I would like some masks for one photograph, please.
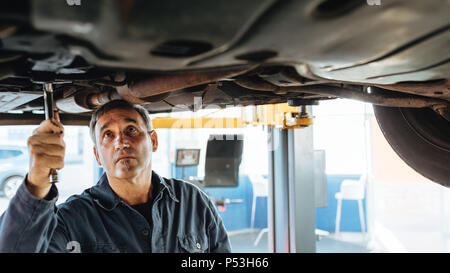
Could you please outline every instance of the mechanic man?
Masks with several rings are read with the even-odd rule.
[[[215,207],[206,194],[191,184],[179,180],[162,178],[152,170],[152,152],[156,152],[158,145],[157,133],[152,129],[151,121],[147,111],[143,107],[120,100],[116,100],[105,104],[92,115],[90,126],[91,136],[94,142],[94,153],[98,164],[104,168],[105,172],[96,185],[86,190],[80,195],[75,195],[56,207],[58,195],[57,187],[49,181],[50,169],[62,169],[64,162],[65,145],[63,139],[63,127],[58,118],[43,121],[28,140],[30,155],[30,168],[26,178],[11,201],[9,206],[0,219],[0,252],[231,252],[230,243],[222,221]]]

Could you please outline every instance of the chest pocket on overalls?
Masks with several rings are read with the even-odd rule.
[[[206,237],[207,236],[191,235],[181,235],[183,236],[178,236],[178,240],[180,248],[180,252],[183,253],[204,253],[208,248],[208,243]]]

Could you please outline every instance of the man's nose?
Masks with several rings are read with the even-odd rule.
[[[121,133],[119,133],[116,138],[114,144],[116,149],[121,149],[129,147],[129,143],[127,138]]]

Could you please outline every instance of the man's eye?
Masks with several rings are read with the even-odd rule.
[[[104,137],[107,138],[111,137],[112,135],[113,134],[109,131],[108,131],[104,133]]]
[[[129,133],[133,133],[137,132],[137,129],[135,127],[131,127],[131,126],[127,128],[127,132]]]

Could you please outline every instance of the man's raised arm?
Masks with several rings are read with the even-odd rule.
[[[47,120],[43,121],[28,140],[28,146],[30,153],[29,172],[15,195],[11,200],[7,209],[0,218],[0,252],[46,252],[47,250],[57,225],[56,206],[55,206],[58,195],[56,187],[50,183],[50,169],[61,169],[64,164],[65,145],[63,140],[64,130],[63,126],[59,121],[58,115],[55,119]]]

